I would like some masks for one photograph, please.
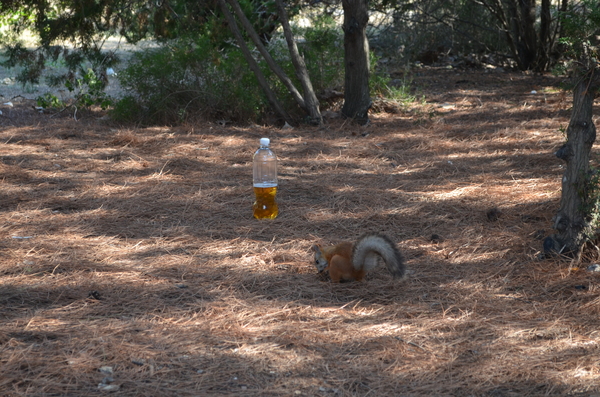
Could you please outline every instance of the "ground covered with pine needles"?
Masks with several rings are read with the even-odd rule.
[[[213,395],[266,396],[533,396],[600,396],[600,276],[586,269],[598,259],[590,254],[580,262],[539,258],[543,238],[552,233],[551,220],[559,205],[563,163],[552,154],[563,143],[570,113],[570,95],[559,90],[559,78],[498,72],[421,69],[413,75],[420,101],[406,107],[376,99],[371,125],[360,127],[340,119],[330,119],[325,126],[287,129],[202,122],[175,127],[117,126],[95,114],[39,114],[26,103],[2,107],[0,129],[0,396],[190,396]],[[407,259],[408,279],[394,281],[382,266],[360,283],[333,284],[315,273],[310,246],[352,240],[367,232],[385,233],[397,243]],[[262,136],[270,137],[279,161],[279,217],[269,222],[252,219],[251,158]]]

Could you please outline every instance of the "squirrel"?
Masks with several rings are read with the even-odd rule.
[[[393,241],[387,236],[380,234],[365,234],[356,241],[356,243],[344,242],[333,246],[323,247],[317,244],[312,247],[314,251],[315,265],[319,273],[329,270],[331,281],[337,283],[341,281],[361,281],[364,277],[367,271],[374,269],[379,263],[379,259],[383,259],[394,278],[400,278],[404,277],[405,271],[404,260],[402,255]]]

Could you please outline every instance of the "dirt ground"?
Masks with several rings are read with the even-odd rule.
[[[551,233],[551,218],[558,208],[563,163],[552,154],[562,143],[569,116],[570,96],[558,90],[559,78],[508,73],[426,68],[415,71],[414,84],[426,100],[401,111],[376,113],[368,127],[355,126],[336,118],[323,127],[288,128],[204,124],[142,128],[113,125],[99,114],[37,114],[27,101],[0,106],[0,375],[0,395],[5,396],[226,396],[600,396],[600,274],[586,270],[596,259],[590,255],[577,265],[566,260],[538,258],[543,238]],[[397,242],[407,259],[408,279],[394,281],[383,266],[373,272],[361,283],[332,284],[315,273],[310,250],[315,242],[330,243],[355,239],[365,232],[383,232]],[[279,217],[269,222],[252,219],[251,157],[262,136],[270,137],[280,161]]]

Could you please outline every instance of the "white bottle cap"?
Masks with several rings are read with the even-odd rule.
[[[266,146],[268,147],[270,143],[270,139],[268,138],[261,138],[260,141],[260,145],[262,146]]]

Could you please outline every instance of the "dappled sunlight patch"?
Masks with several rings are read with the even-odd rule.
[[[248,139],[234,136],[230,136],[222,140],[221,144],[223,147],[230,148],[239,148],[244,147],[244,148],[249,144]]]
[[[444,200],[449,199],[453,199],[464,196],[469,196],[475,192],[481,189],[481,186],[462,186],[464,187],[459,187],[447,192],[434,194],[432,196],[439,199]]]
[[[330,210],[324,210],[312,211],[307,211],[304,215],[307,221],[312,222],[330,222],[339,219],[339,215]]]
[[[112,139],[107,143],[112,146],[129,147],[129,146],[133,147],[141,145],[144,141],[143,137],[142,137],[133,130],[128,129],[126,130],[119,130]]]

